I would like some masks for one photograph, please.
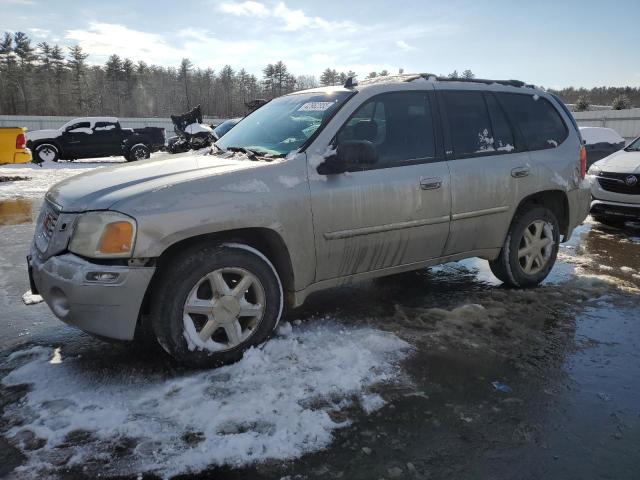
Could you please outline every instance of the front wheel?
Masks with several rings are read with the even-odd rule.
[[[235,244],[226,244],[218,246],[202,246],[188,250],[178,256],[160,273],[153,296],[152,306],[152,329],[164,350],[180,362],[193,367],[214,367],[234,362],[242,358],[244,351],[265,341],[273,331],[281,316],[283,304],[283,291],[277,272],[268,259],[258,251],[245,245]]]
[[[560,237],[558,220],[552,211],[543,206],[533,205],[517,213],[512,222],[504,244],[497,259],[489,262],[492,271],[496,277],[509,286],[518,287],[528,287],[537,285],[545,279],[554,265],[557,255]]]

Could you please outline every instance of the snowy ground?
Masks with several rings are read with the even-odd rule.
[[[275,339],[234,365],[206,372],[179,369],[160,352],[141,353],[127,345],[103,343],[57,321],[44,304],[25,305],[22,296],[28,289],[24,260],[33,231],[31,209],[36,210],[42,194],[53,181],[109,163],[77,162],[52,165],[0,167],[0,176],[30,176],[32,181],[0,182],[0,328],[0,474],[21,478],[83,478],[188,474],[195,478],[444,478],[636,478],[640,440],[640,412],[637,400],[640,389],[640,318],[637,313],[640,280],[640,225],[629,225],[623,230],[604,228],[588,220],[560,250],[557,264],[548,280],[536,290],[504,290],[483,261],[474,259],[318,293],[301,309],[291,314]]]

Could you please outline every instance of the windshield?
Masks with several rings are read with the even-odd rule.
[[[318,92],[287,95],[273,100],[251,114],[225,134],[216,144],[221,150],[246,149],[261,154],[269,154],[277,156],[285,156],[290,152],[298,149],[314,134],[326,119],[330,118],[333,114],[348,98],[353,92]]]
[[[629,145],[624,149],[627,151],[640,151],[640,137],[635,140]]]

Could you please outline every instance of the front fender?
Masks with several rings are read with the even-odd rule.
[[[315,276],[315,251],[311,209],[305,161],[275,164],[216,177],[210,177],[162,187],[138,197],[129,198],[117,203],[110,208],[125,213],[136,219],[138,225],[134,256],[138,258],[155,258],[177,243],[194,237],[257,228],[271,230],[280,236],[288,249],[294,272],[295,288],[303,288],[313,281]]]

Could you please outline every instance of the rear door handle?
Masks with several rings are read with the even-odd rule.
[[[511,176],[515,178],[522,178],[527,176],[530,175],[531,171],[529,167],[528,166],[525,166],[521,167],[517,167],[512,169],[511,172]]]
[[[442,179],[438,177],[430,177],[426,178],[422,177],[420,179],[420,185],[421,189],[426,190],[430,190],[439,189],[442,185]]]

